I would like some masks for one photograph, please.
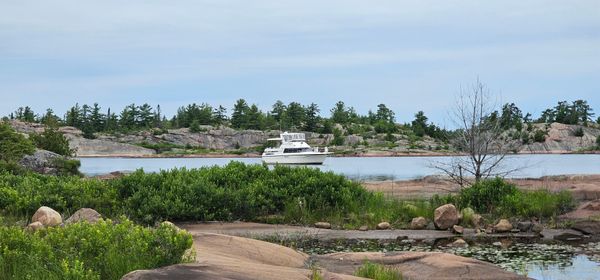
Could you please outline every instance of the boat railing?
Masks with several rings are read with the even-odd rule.
[[[328,153],[328,147],[314,147],[314,152],[321,153]]]

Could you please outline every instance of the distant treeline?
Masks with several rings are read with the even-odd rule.
[[[421,137],[427,135],[436,139],[445,140],[450,132],[430,122],[422,110],[418,112],[410,123],[398,124],[393,111],[384,104],[379,104],[376,111],[369,110],[366,115],[359,115],[355,109],[339,100],[329,111],[329,117],[322,116],[320,108],[314,103],[303,105],[297,102],[292,102],[288,104],[278,101],[273,104],[270,111],[263,112],[254,104],[249,104],[245,99],[238,99],[234,105],[230,115],[224,106],[214,107],[206,103],[198,104],[194,103],[179,108],[174,116],[167,118],[161,111],[160,105],[154,107],[146,103],[141,105],[130,104],[117,114],[109,108],[104,111],[98,103],[81,105],[76,104],[65,113],[61,119],[51,108],[42,114],[37,114],[28,106],[19,108],[6,118],[41,123],[51,126],[71,126],[81,129],[86,137],[92,137],[95,132],[124,132],[147,129],[189,128],[193,132],[201,131],[201,125],[228,126],[237,129],[274,130],[298,130],[322,133],[340,133],[335,128],[335,124],[342,124],[347,134],[362,133],[368,131],[390,134],[401,131],[409,131],[416,136]],[[520,131],[524,124],[530,124],[534,122],[576,124],[586,125],[591,122],[594,115],[592,108],[583,100],[577,100],[570,103],[564,101],[558,102],[557,106],[544,110],[539,119],[533,119],[530,113],[525,114],[513,103],[505,104],[500,111],[494,112],[490,118],[497,119],[503,128],[508,129],[514,128]]]

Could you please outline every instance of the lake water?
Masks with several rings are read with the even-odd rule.
[[[433,161],[446,162],[450,161],[452,157],[329,157],[323,165],[313,167],[326,171],[331,171],[358,180],[402,180],[413,179],[429,175],[440,174],[437,170],[430,167]],[[233,161],[238,161],[251,164],[261,164],[260,158],[81,158],[81,172],[87,175],[105,174],[114,171],[132,171],[141,168],[148,172],[156,172],[160,170],[184,167],[189,168],[196,168],[217,165],[221,166]],[[570,154],[568,155],[516,155],[508,157],[503,164],[505,168],[525,167],[523,169],[511,175],[513,177],[526,178],[535,178],[550,175],[577,174],[600,174],[600,154]]]

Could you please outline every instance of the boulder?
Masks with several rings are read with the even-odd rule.
[[[326,229],[331,229],[331,224],[327,222],[318,222],[314,224],[315,228]]]
[[[89,223],[96,223],[101,217],[101,216],[98,212],[93,209],[89,208],[82,208],[78,210],[65,221],[65,224],[70,224],[85,221]]]
[[[360,228],[357,230],[362,231],[368,231],[368,226],[365,225],[365,226],[358,227]]]
[[[535,233],[539,233],[538,234],[542,232],[544,228],[542,224],[536,222],[532,224],[531,231]]]
[[[449,246],[454,247],[467,247],[469,246],[466,241],[460,238],[458,239],[449,245]]]
[[[413,218],[410,225],[410,228],[414,230],[421,230],[426,228],[428,223],[427,224],[427,220],[423,217],[415,217],[417,218]]]
[[[533,226],[533,223],[529,221],[522,221],[517,223],[517,229],[522,232],[527,232],[531,230]]]
[[[30,223],[27,227],[27,230],[32,231],[36,231],[40,229],[44,228],[44,226],[41,222],[37,221],[37,222]]]
[[[32,217],[32,223],[39,222],[44,226],[56,226],[61,224],[62,222],[62,218],[60,214],[56,211],[51,208],[44,206],[42,206],[36,211]]]
[[[454,225],[452,228],[452,232],[458,234],[463,234],[464,229],[463,227],[458,225]]]
[[[571,228],[585,234],[592,235],[600,235],[600,221],[595,221],[588,220],[584,221],[580,221],[576,222],[575,223]]]
[[[556,235],[554,235],[553,239],[561,241],[579,241],[583,239],[583,235],[581,232],[572,230],[568,230],[560,233]]]
[[[494,227],[494,231],[500,233],[506,232],[510,232],[511,231],[513,227],[511,223],[507,220],[505,219],[501,219]]]
[[[458,214],[457,210],[455,206],[451,204],[445,204],[435,209],[434,216],[434,223],[437,228],[443,230],[447,229],[458,223]]]
[[[20,160],[19,164],[26,169],[42,174],[51,175],[57,175],[59,171],[56,161],[60,159],[67,159],[63,156],[49,151],[38,149],[31,155],[26,155]]]
[[[383,222],[379,223],[376,227],[376,229],[381,230],[385,230],[390,228],[390,224],[387,222]]]
[[[477,228],[483,225],[484,224],[484,220],[482,216],[479,214],[473,214],[471,220],[472,223],[475,228]]]

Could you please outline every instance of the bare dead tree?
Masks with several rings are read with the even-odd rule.
[[[503,177],[518,170],[523,167],[507,167],[502,164],[508,154],[518,150],[520,141],[508,137],[500,125],[496,103],[486,86],[477,79],[476,83],[469,89],[465,90],[461,88],[452,117],[453,121],[458,128],[454,136],[451,140],[453,145],[463,155],[451,157],[450,162],[436,161],[430,166],[441,171],[462,187],[479,181],[486,178],[499,176]]]

